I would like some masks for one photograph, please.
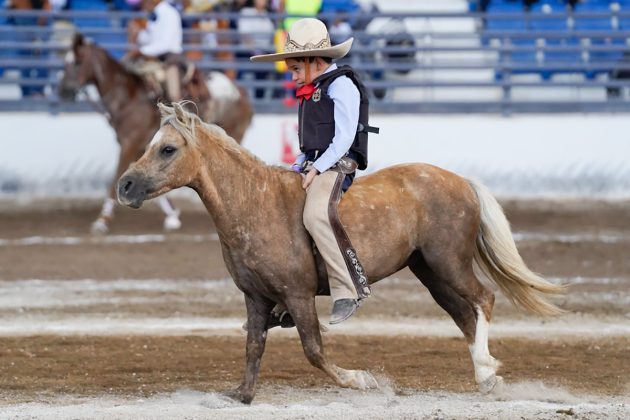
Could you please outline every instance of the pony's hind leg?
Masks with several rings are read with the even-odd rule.
[[[359,389],[377,388],[378,384],[374,378],[369,372],[361,370],[349,370],[343,369],[329,362],[324,353],[320,330],[320,326],[315,307],[315,300],[313,296],[309,298],[295,298],[287,299],[286,304],[289,311],[295,323],[299,333],[305,355],[311,364],[325,372],[340,386]]]
[[[494,294],[479,282],[472,270],[472,264],[462,264],[446,259],[442,262],[428,264],[422,254],[416,252],[410,259],[409,267],[412,271],[428,289],[435,300],[453,319],[464,335],[468,343],[475,371],[475,379],[481,392],[490,392],[503,379],[495,374],[501,364],[490,355],[488,347],[488,331],[492,308],[494,303]]]

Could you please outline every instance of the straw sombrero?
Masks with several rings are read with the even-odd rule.
[[[328,57],[334,59],[343,58],[349,51],[353,42],[353,37],[337,45],[332,46],[327,28],[323,22],[317,19],[311,18],[305,18],[299,20],[294,23],[288,33],[283,53],[270,54],[251,56],[251,61],[265,62],[280,61],[288,58],[303,57]]]

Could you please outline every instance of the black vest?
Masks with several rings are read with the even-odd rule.
[[[315,150],[319,151],[318,155],[322,154],[330,145],[335,134],[334,102],[327,94],[330,85],[337,77],[346,76],[350,78],[359,91],[360,95],[359,126],[353,143],[350,149],[350,154],[357,158],[358,168],[362,170],[367,167],[367,134],[369,103],[367,91],[364,86],[351,67],[347,66],[342,66],[337,69],[323,74],[316,78],[312,83],[318,88],[309,100],[305,100],[300,104],[298,113],[299,123],[298,133],[300,141],[300,148],[303,153],[310,154]]]

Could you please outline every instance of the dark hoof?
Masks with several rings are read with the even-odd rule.
[[[344,321],[352,316],[355,312],[358,307],[357,299],[340,299],[334,302],[331,318],[329,322],[331,324],[337,324]]]
[[[239,386],[239,387],[233,390],[225,392],[225,394],[224,395],[236,401],[240,402],[244,404],[251,404],[251,403],[253,399],[253,395],[250,395],[243,392],[242,387],[243,386]]]

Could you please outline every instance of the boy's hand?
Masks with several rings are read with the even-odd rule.
[[[313,167],[306,175],[303,180],[302,187],[306,190],[311,184],[313,180],[319,173],[319,171]]]

